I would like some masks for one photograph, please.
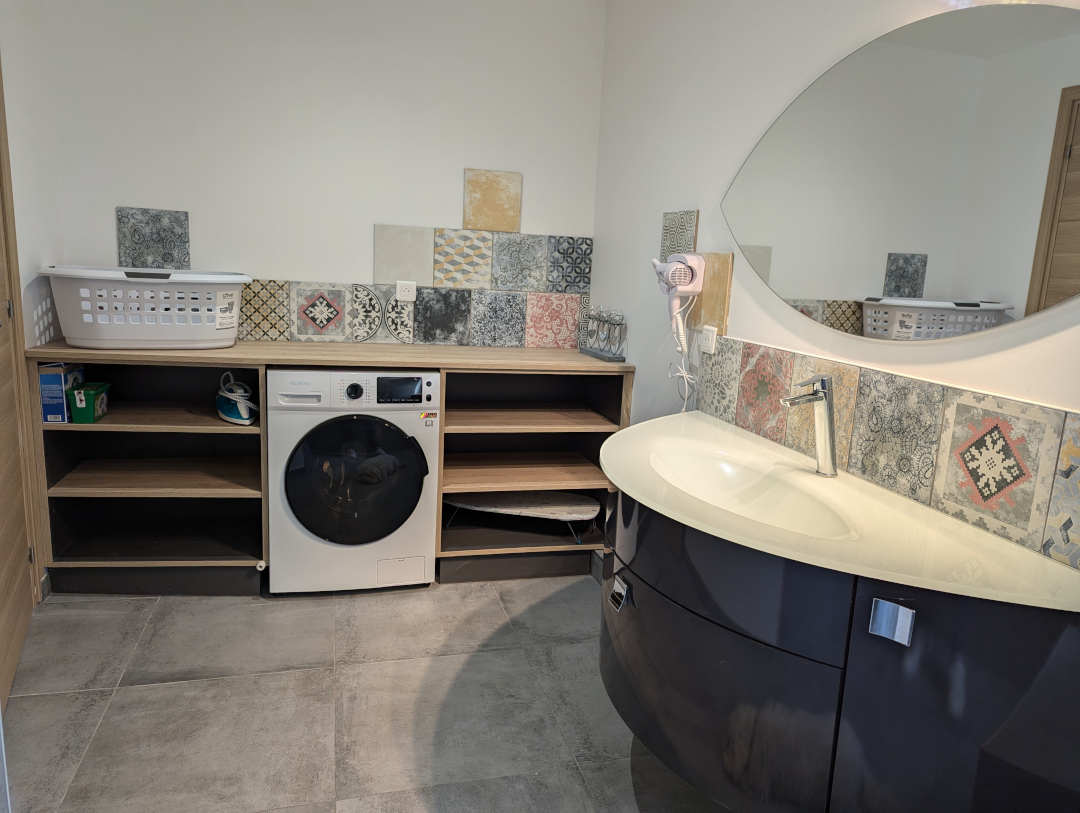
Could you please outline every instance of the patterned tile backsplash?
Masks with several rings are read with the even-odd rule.
[[[433,267],[434,287],[471,288],[491,288],[493,239],[492,232],[461,229],[441,229],[435,229]]]
[[[690,364],[697,378],[696,405],[702,412],[775,440],[812,457],[814,453],[813,411],[805,406],[787,410],[779,404],[780,396],[801,391],[799,382],[823,373],[833,377],[838,466],[860,477],[1080,570],[1080,415],[1060,411],[753,344],[722,337],[714,354],[695,354]]]
[[[290,282],[290,339],[296,341],[344,341],[352,338],[353,315],[357,312],[353,309],[352,286],[342,283]]]
[[[928,255],[912,253],[888,253],[882,296],[889,297],[922,298],[924,293]]]
[[[118,262],[119,267],[141,268],[191,269],[189,222],[188,211],[179,211],[120,206],[115,209],[117,230]]]

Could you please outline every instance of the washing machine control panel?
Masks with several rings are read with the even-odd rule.
[[[345,410],[349,412],[377,412],[387,410],[437,410],[440,404],[440,378],[438,372],[426,371],[341,370],[272,370],[267,373],[268,393],[269,409],[327,410]]]

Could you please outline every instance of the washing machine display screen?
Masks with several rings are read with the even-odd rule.
[[[377,403],[420,403],[422,399],[422,382],[420,377],[378,377],[377,382]]]
[[[316,536],[336,544],[357,545],[378,541],[393,532],[408,520],[420,500],[424,479],[428,473],[426,458],[416,440],[394,425],[378,417],[365,415],[348,415],[329,420],[312,429],[295,447],[285,468],[285,489],[287,502],[297,520]]]

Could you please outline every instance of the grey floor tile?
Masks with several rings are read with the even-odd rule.
[[[122,686],[320,667],[332,665],[331,640],[333,603],[328,601],[290,600],[267,600],[254,597],[164,597],[156,608],[122,679]]]
[[[520,645],[520,637],[503,608],[494,589],[488,584],[437,584],[430,587],[343,596],[337,602],[335,628],[335,657],[337,663],[354,663],[453,654]]]
[[[334,799],[334,718],[331,670],[310,670],[273,674],[118,688],[71,785],[62,810],[83,813],[190,813],[244,813]]]
[[[730,809],[712,801],[672,772],[656,758],[639,746],[634,756],[606,763],[582,766],[581,771],[596,813],[721,813]]]
[[[591,813],[592,808],[579,773],[571,764],[529,774],[440,785],[421,789],[393,792],[357,799],[342,800],[337,803],[337,813],[414,813],[421,811],[440,813],[501,813],[505,811],[545,813]]]
[[[134,599],[90,599],[43,603],[35,609],[12,689],[13,695],[114,687],[119,679],[157,598]]]
[[[554,723],[552,710],[544,692],[537,690],[537,675],[521,648],[337,667],[337,789],[339,798],[356,798],[393,791],[518,774],[568,762],[571,756]]]
[[[551,676],[542,685],[549,694],[560,731],[579,764],[606,762],[630,756],[633,735],[612,704],[603,685],[599,670],[598,638],[581,642],[532,648],[527,655],[538,671]]]
[[[336,807],[336,802],[327,802],[296,806],[292,806],[285,808],[274,808],[266,813],[335,813]]]
[[[14,813],[57,809],[112,695],[110,689],[70,693],[17,697],[11,698],[4,713],[5,742],[8,772]]]
[[[589,576],[566,577],[504,581],[492,583],[514,625],[524,633],[527,642],[575,642],[598,636],[600,629],[601,607],[600,586]]]

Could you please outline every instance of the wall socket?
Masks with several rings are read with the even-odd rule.
[[[397,281],[395,298],[401,302],[415,302],[416,298],[416,293],[417,287],[415,281]]]
[[[716,326],[712,325],[706,325],[701,328],[701,352],[712,354],[715,353],[718,330]]]

